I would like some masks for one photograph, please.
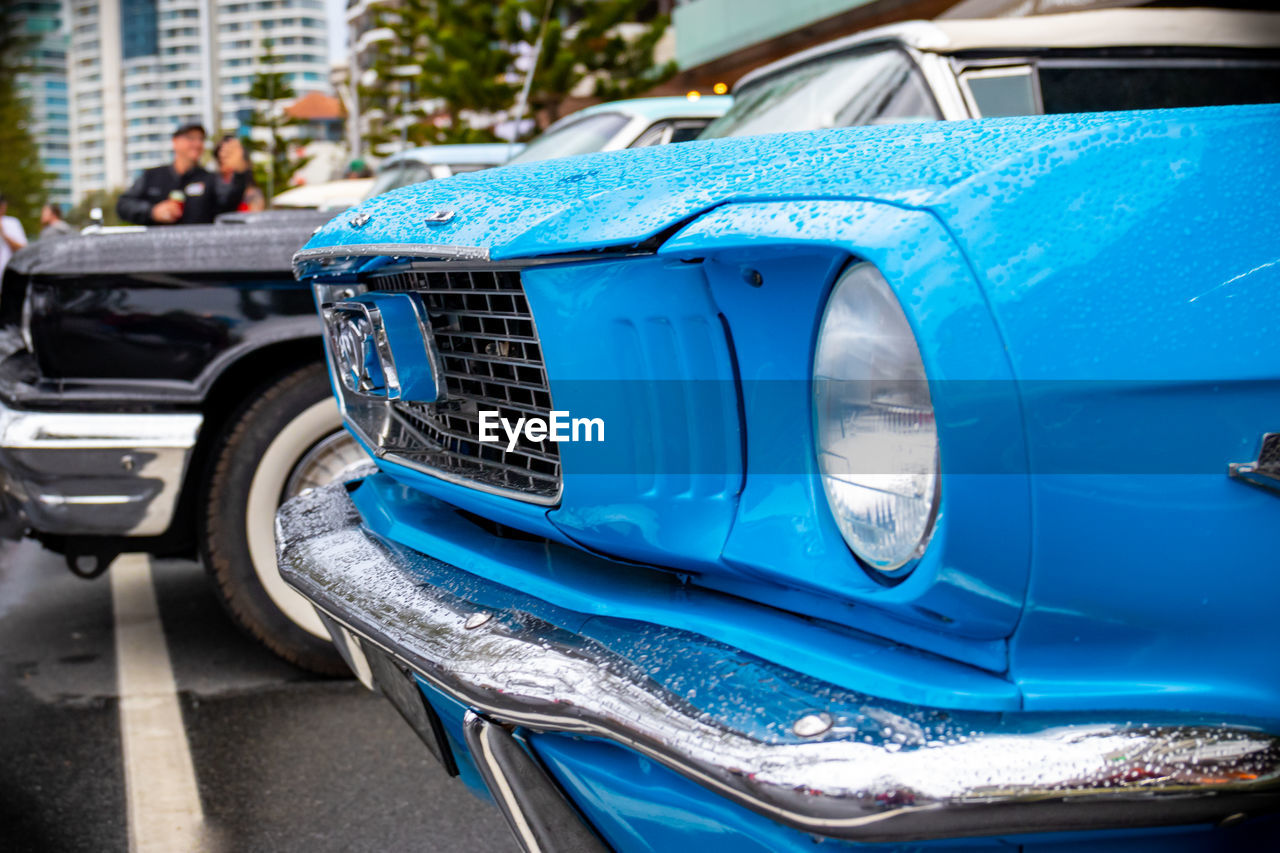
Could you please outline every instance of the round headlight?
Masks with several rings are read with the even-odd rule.
[[[819,467],[826,497],[845,542],[866,565],[883,572],[898,570],[923,554],[934,528],[940,489],[938,441],[927,378],[913,332],[893,292],[873,265],[861,262],[848,269],[836,283],[821,321],[814,361],[814,424]]]

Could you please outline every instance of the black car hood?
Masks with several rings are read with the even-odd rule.
[[[292,254],[333,215],[331,211],[293,210],[253,214],[225,214],[216,224],[156,226],[94,232],[38,240],[14,255],[8,269],[26,275],[80,275],[150,273],[251,272],[280,272],[289,270]]]

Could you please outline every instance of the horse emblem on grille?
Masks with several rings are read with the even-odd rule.
[[[345,322],[339,336],[339,359],[343,366],[342,375],[343,383],[351,390],[363,393],[380,390],[384,384],[381,371],[371,339],[371,332],[364,323],[357,321]]]
[[[345,391],[355,396],[434,403],[444,398],[439,361],[424,308],[416,294],[371,293],[343,302],[324,303],[322,309],[333,373]]]

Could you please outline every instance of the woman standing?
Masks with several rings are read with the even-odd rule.
[[[254,182],[248,159],[241,140],[236,135],[226,135],[219,142],[214,150],[218,180],[229,185],[239,173],[247,175],[245,189],[238,210],[252,212],[264,210],[266,205],[264,195]]]

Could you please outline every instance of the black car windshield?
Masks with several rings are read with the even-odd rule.
[[[871,124],[940,120],[940,113],[912,59],[897,48],[876,48],[836,55],[796,66],[747,85],[735,94],[734,107],[704,130],[700,139]]]
[[[596,113],[562,124],[554,125],[527,146],[522,152],[511,159],[508,164],[525,163],[599,151],[630,121],[629,117],[620,113]]]

